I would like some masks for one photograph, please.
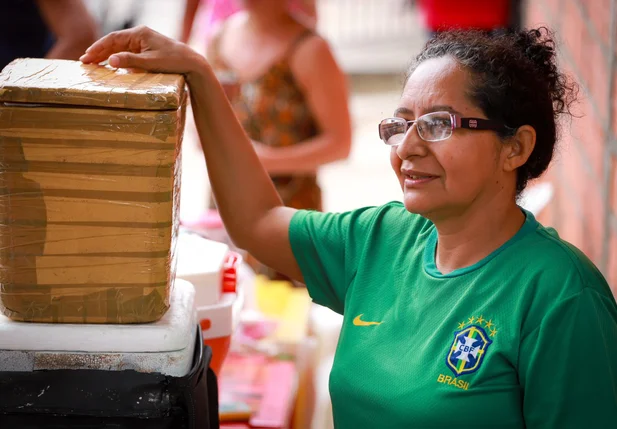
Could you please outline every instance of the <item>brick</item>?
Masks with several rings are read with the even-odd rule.
[[[594,71],[597,65],[593,63],[595,57],[594,46],[596,44],[588,30],[587,26],[581,21],[580,44],[581,53],[577,61],[576,66],[580,73],[580,81],[591,95],[591,88],[594,83],[593,81]],[[606,61],[602,59],[603,65]]]
[[[564,180],[569,177],[578,177],[580,180],[573,181],[572,185],[574,188],[570,190],[573,195],[577,197],[584,195],[583,183],[587,180],[587,174],[583,166],[583,162],[578,153],[578,149],[575,145],[570,136],[565,136],[562,139],[558,154],[558,158],[561,165],[561,173],[558,178],[559,181]]]
[[[615,25],[614,28],[614,32],[611,37],[614,39],[612,40],[617,40],[617,25]],[[613,44],[614,48],[614,54],[616,58],[617,56],[617,43],[615,43]]]
[[[617,297],[617,232],[611,231],[610,238],[607,273],[607,280],[612,290],[614,296]]]
[[[587,182],[587,190],[582,208],[584,238],[581,250],[589,256],[591,260],[598,264],[601,262],[603,242],[606,230],[605,219],[605,209],[606,201],[603,201],[601,187],[592,182]]]
[[[610,203],[612,213],[617,216],[617,158],[614,154],[611,158],[611,178],[609,190],[609,205]]]
[[[580,159],[581,163],[590,163],[589,167],[594,172],[590,179],[597,182],[603,177],[604,167],[604,163],[605,133],[603,128],[601,122],[587,101],[582,100],[580,107],[584,113],[581,117],[573,119],[570,130],[572,136],[579,141],[572,144],[571,150],[576,150],[584,152]]]
[[[556,189],[556,197],[558,201],[558,206],[560,210],[557,221],[559,226],[558,233],[563,239],[582,249],[583,241],[583,222],[580,213],[580,203],[577,196],[573,195],[568,188],[568,184],[564,180],[560,180]]]
[[[567,51],[574,64],[579,68],[582,62],[584,33],[584,22],[583,22],[578,8],[573,0],[565,0],[564,10],[562,13],[562,22],[560,32],[561,39],[563,42],[561,49]]]
[[[587,0],[580,2],[583,8],[584,8],[592,26],[594,27],[596,32],[599,36],[599,41],[604,48],[609,47],[610,35],[611,2],[611,0]]]
[[[557,188],[560,184],[559,179],[562,168],[562,163],[558,153],[554,158],[548,170],[542,180],[545,180],[549,182],[553,185],[553,194],[551,199],[545,210],[544,210],[539,214],[538,219],[543,225],[555,227],[559,232],[560,226],[559,220],[560,218],[560,213],[559,192],[557,192]]]
[[[607,111],[608,107],[609,99],[608,95],[609,91],[609,63],[604,51],[600,43],[594,41],[585,48],[589,55],[586,62],[587,82],[587,86],[596,105],[603,114]]]
[[[555,189],[559,184],[559,170],[561,167],[561,162],[557,153],[546,172],[537,179],[533,180],[528,184],[528,188],[534,186],[546,183],[550,183],[553,187],[554,190],[551,198],[546,205],[540,212],[536,214],[536,218],[542,225],[554,227],[555,229],[559,230],[559,225],[557,217],[558,213],[556,208],[558,205],[558,194]]]
[[[559,0],[545,0],[545,4],[547,9],[552,16],[560,15],[559,14],[559,10],[561,1]]]
[[[541,6],[542,1],[535,1],[531,2],[525,12],[525,18],[526,20],[525,27],[529,28],[533,28],[542,25],[547,25],[546,17],[545,17],[543,9]]]
[[[561,173],[558,178],[559,190],[559,216],[560,228],[565,228],[564,238],[577,246],[595,262],[599,261],[604,230],[604,201],[602,200],[601,183],[591,178],[582,164],[582,160],[577,148],[570,140],[566,139],[567,146],[560,155]]]
[[[565,136],[562,139],[557,157],[560,169],[559,174],[556,174],[556,180],[561,182],[571,177],[576,177],[580,178],[570,185],[574,187],[568,192],[578,198],[584,194],[583,184],[588,178],[579,155],[577,148],[572,140],[571,136]]]
[[[613,134],[613,138],[617,139],[617,58],[615,64],[613,72],[613,90],[611,98],[613,104],[612,109],[612,117],[611,121]],[[617,43],[614,44],[617,46]]]
[[[575,151],[569,151],[560,155],[561,167],[561,173],[556,181],[558,210],[557,219],[560,233],[564,238],[578,247],[596,263],[600,262],[602,247],[602,241],[606,230],[604,216],[606,203],[602,198],[602,189],[599,182],[592,180],[581,166],[580,160]]]

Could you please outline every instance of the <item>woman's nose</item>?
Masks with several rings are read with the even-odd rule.
[[[414,156],[424,156],[428,153],[427,142],[423,141],[420,137],[417,130],[417,124],[414,123],[406,132],[401,143],[396,148],[397,156],[402,160],[404,160]]]

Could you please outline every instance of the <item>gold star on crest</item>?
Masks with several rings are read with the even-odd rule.
[[[462,329],[464,328],[466,324],[465,322],[461,322],[460,324],[459,322],[458,329]]]
[[[477,317],[476,323],[480,324],[481,325],[483,324],[485,320],[482,315],[478,318]]]
[[[492,325],[493,327],[494,325],[492,322],[492,320],[487,320],[489,321],[485,321],[485,324],[486,328],[491,329]]]
[[[496,329],[492,329],[490,332],[490,336],[493,337],[496,335],[497,331]]]
[[[468,320],[470,324],[473,324],[475,320],[475,316],[474,318],[473,316],[468,319]]]

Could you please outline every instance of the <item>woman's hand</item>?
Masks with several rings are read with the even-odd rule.
[[[203,68],[207,64],[204,58],[186,45],[169,38],[145,26],[140,26],[134,28],[110,33],[99,40],[87,49],[85,54],[79,59],[84,63],[97,63],[107,60],[112,67],[121,68],[139,68],[147,71],[176,73],[188,75]]]

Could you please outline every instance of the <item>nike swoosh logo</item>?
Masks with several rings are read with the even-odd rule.
[[[365,321],[361,320],[361,317],[364,315],[362,314],[361,314],[354,318],[353,323],[356,326],[368,326],[379,325],[383,322]]]

